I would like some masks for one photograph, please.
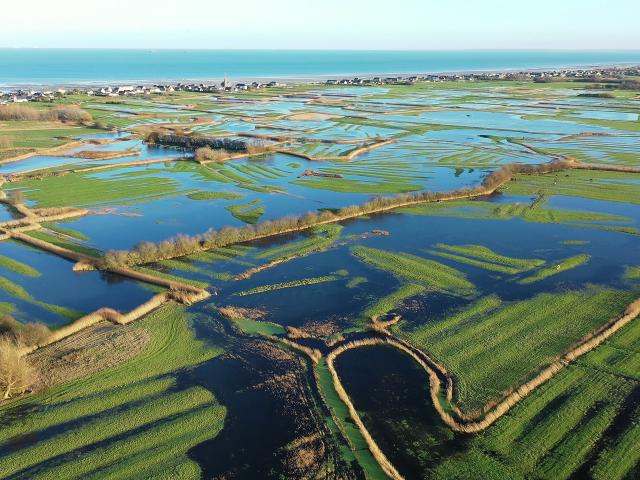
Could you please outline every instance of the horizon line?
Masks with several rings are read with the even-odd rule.
[[[138,50],[185,51],[273,51],[286,52],[309,51],[336,52],[583,52],[587,53],[598,52],[613,52],[640,53],[640,47],[634,48],[607,48],[603,49],[577,48],[448,48],[411,48],[407,49],[399,48],[388,49],[382,48],[363,49],[357,48],[332,48],[328,49],[324,48],[263,48],[259,47],[251,48],[210,48],[188,47],[106,47],[102,46],[90,47],[48,47],[26,46],[0,46],[0,50]]]

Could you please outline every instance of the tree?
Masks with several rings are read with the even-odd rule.
[[[20,352],[20,346],[16,342],[9,338],[2,336],[0,339],[0,388],[3,399],[8,399],[16,395],[22,394],[29,390],[34,384],[37,377],[35,369],[29,363],[25,357]]]

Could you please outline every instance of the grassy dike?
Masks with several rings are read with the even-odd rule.
[[[2,454],[2,475],[19,475],[25,478],[66,478],[90,475],[105,478],[200,478],[199,466],[186,457],[186,452],[196,444],[216,436],[222,429],[226,411],[211,392],[199,386],[179,384],[177,377],[181,371],[222,354],[222,349],[209,347],[194,339],[184,307],[172,304],[163,307],[128,328],[144,329],[151,337],[140,354],[124,363],[0,407],[0,420],[3,424],[0,434],[0,450]],[[28,415],[13,415],[18,409],[34,407]],[[20,449],[11,446],[18,438],[25,438]]]
[[[360,431],[352,421],[347,407],[338,395],[334,387],[331,375],[324,357],[319,360],[314,369],[319,390],[325,404],[331,413],[331,418],[326,419],[327,424],[333,433],[341,433],[347,441],[351,450],[342,449],[343,458],[348,461],[356,460],[363,469],[368,479],[375,480],[383,480],[388,478],[372,454]]]

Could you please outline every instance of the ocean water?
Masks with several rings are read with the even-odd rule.
[[[113,82],[200,80],[220,79],[226,75],[234,80],[254,78],[315,78],[325,76],[456,72],[567,67],[621,64],[640,64],[640,51],[429,51],[313,51],[291,50],[284,51],[264,50],[133,50],[105,49],[0,49],[0,86],[75,84]]]

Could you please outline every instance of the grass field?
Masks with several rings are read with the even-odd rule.
[[[403,280],[422,286],[425,290],[458,295],[469,295],[475,291],[474,285],[468,281],[463,273],[453,268],[440,263],[413,255],[397,252],[392,252],[361,246],[356,246],[352,250],[355,256],[364,262],[382,270],[386,271]]]
[[[318,227],[315,227],[310,230],[312,236],[303,240],[291,242],[264,250],[255,256],[256,259],[267,259],[271,261],[283,260],[289,258],[306,256],[313,253],[327,249],[334,244],[340,237],[343,227],[340,225],[331,224]]]
[[[551,196],[556,195],[587,198],[591,199],[636,204],[640,203],[640,185],[637,174],[600,171],[571,170],[555,175],[517,175],[514,181],[505,185],[501,190],[514,195],[527,195],[533,193]]]
[[[290,183],[308,188],[327,190],[336,192],[351,193],[368,193],[372,194],[395,193],[403,193],[421,190],[421,186],[409,183],[382,181],[369,181],[339,178],[316,178],[312,179],[306,179],[296,180]]]
[[[587,263],[591,257],[585,254],[581,254],[563,259],[556,263],[556,264],[541,268],[531,275],[524,278],[520,279],[518,283],[523,284],[529,284],[537,282],[571,269],[577,268]]]
[[[75,136],[99,133],[105,133],[99,129],[65,125],[60,122],[22,121],[2,121],[0,124],[0,131],[2,131],[2,135],[10,137],[15,148],[26,149],[35,149],[56,147],[72,141]]]
[[[266,321],[262,321],[246,318],[236,317],[231,320],[243,333],[250,335],[260,335],[265,336],[282,335],[286,333],[285,328],[275,323]]]
[[[402,304],[405,300],[423,293],[426,291],[426,286],[409,283],[403,285],[395,291],[388,295],[377,299],[365,309],[361,317],[362,322],[367,322],[374,316],[388,313]]]
[[[217,200],[219,199],[230,200],[243,198],[243,195],[238,193],[232,192],[226,192],[204,191],[198,191],[191,193],[187,194],[187,197],[193,200]]]
[[[65,236],[61,236],[53,233],[42,230],[28,231],[26,234],[34,238],[53,244],[57,246],[83,254],[96,257],[100,256],[100,252],[93,248],[78,243],[69,238],[65,238]],[[77,235],[73,237],[77,239]]]
[[[58,224],[46,223],[42,223],[41,225],[48,230],[52,231],[77,240],[83,241],[87,241],[90,239],[85,234],[79,231],[72,229],[64,227]]]
[[[341,400],[334,388],[331,375],[326,364],[326,360],[322,357],[314,369],[320,393],[326,405],[332,413],[332,417],[324,419],[331,430],[338,429],[347,440],[351,450],[342,451],[342,455],[345,460],[349,461],[353,460],[357,461],[367,474],[367,478],[374,480],[383,480],[388,478],[370,452],[366,443],[355,424],[351,421],[349,412],[346,406]]]
[[[581,291],[570,291],[552,294],[540,294],[530,299],[506,303],[495,296],[483,297],[466,308],[438,321],[430,321],[411,330],[403,330],[400,335],[418,347],[432,354],[452,372],[458,383],[457,402],[463,409],[475,410],[499,396],[510,387],[520,384],[534,372],[546,365],[587,333],[623,311],[637,293],[592,286]]]
[[[442,251],[430,251],[431,254],[475,266],[492,271],[509,274],[516,274],[536,268],[545,264],[545,261],[540,259],[520,259],[501,255],[482,245],[466,245],[458,246],[439,243],[434,246]]]
[[[248,224],[257,224],[261,216],[265,213],[266,207],[261,204],[261,200],[255,200],[250,202],[241,204],[226,206],[225,209],[229,211],[232,216]]]
[[[483,219],[508,220],[519,218],[525,221],[534,223],[567,225],[584,228],[603,229],[636,235],[640,235],[640,229],[626,225],[632,222],[630,218],[618,215],[596,212],[568,210],[544,207],[545,202],[538,199],[530,203],[497,203],[479,200],[464,200],[439,203],[433,203],[395,210],[398,212],[418,215],[465,218],[483,220]]]
[[[39,271],[28,265],[24,263],[14,259],[1,255],[0,256],[0,268],[8,269],[19,274],[23,276],[32,277],[37,277],[41,275]]]
[[[222,350],[206,346],[194,339],[183,308],[171,305],[155,312],[133,326],[121,328],[142,328],[151,334],[151,340],[140,354],[127,362],[32,397],[3,406],[0,410],[3,426],[0,436],[0,448],[5,449],[18,437],[29,438],[19,449],[11,448],[3,453],[2,476],[17,475],[27,478],[68,478],[82,476],[98,476],[102,478],[199,478],[199,467],[184,455],[190,447],[215,436],[222,428],[226,409],[218,403],[212,393],[198,385],[183,385],[177,381],[177,375],[183,370],[219,355]],[[23,404],[39,406],[28,415],[15,416],[11,413]]]
[[[330,282],[339,280],[339,277],[335,275],[326,275],[326,276],[307,278],[274,284],[263,285],[247,290],[235,293],[236,296],[245,296],[285,289]]]
[[[472,438],[466,450],[443,461],[434,471],[433,478],[490,479],[515,478],[591,478],[599,480],[618,480],[634,478],[640,458],[640,451],[637,447],[640,439],[640,408],[637,401],[640,385],[638,377],[634,379],[628,376],[628,360],[635,358],[637,375],[640,355],[637,342],[640,337],[640,324],[635,321],[576,364],[570,366],[536,391],[488,430]],[[617,361],[613,361],[609,355],[602,355],[601,349],[617,352]]]
[[[23,287],[13,282],[6,277],[0,276],[0,289],[7,293],[10,296],[36,306],[55,313],[68,320],[74,320],[82,316],[82,312],[79,312],[70,308],[52,304],[41,301],[35,298]]]
[[[184,193],[178,181],[168,178],[155,177],[151,175],[127,176],[124,171],[122,175],[116,173],[106,177],[98,174],[80,173],[58,176],[48,177],[42,180],[24,180],[12,183],[11,188],[24,191],[28,199],[34,202],[36,207],[91,206],[100,206],[116,204],[125,204],[140,201],[149,200]]]

